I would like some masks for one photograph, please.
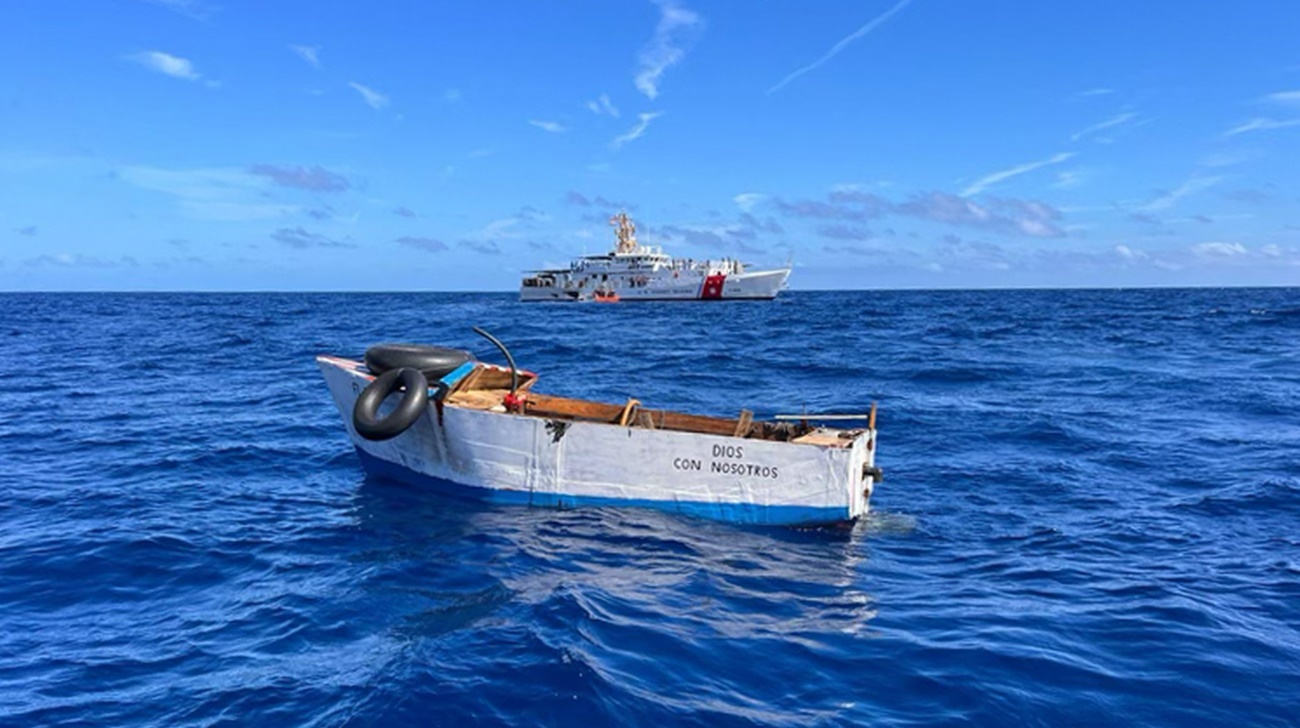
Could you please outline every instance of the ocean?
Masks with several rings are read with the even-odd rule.
[[[517,304],[512,294],[4,294],[0,295],[0,638],[0,724],[173,726],[664,725],[1296,725],[1300,718],[1300,289],[1163,289],[1158,290],[789,292],[774,302],[571,305]],[[373,342],[406,341],[464,347],[496,362],[475,324],[507,342],[521,366],[541,373],[538,391],[721,415],[880,408],[878,464],[885,470],[868,517],[844,528],[743,527],[636,508],[539,509],[472,502],[365,476],[312,358],[320,352],[359,356]]]

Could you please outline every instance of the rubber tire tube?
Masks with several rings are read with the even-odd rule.
[[[419,370],[411,368],[401,368],[388,371],[378,377],[360,393],[353,410],[353,426],[357,433],[367,440],[381,441],[393,438],[410,428],[425,410],[428,402],[428,380]],[[377,418],[379,407],[388,396],[399,390],[404,390],[404,395],[396,408],[382,419]]]
[[[372,374],[380,375],[394,369],[409,367],[421,371],[429,381],[436,381],[467,362],[475,360],[471,352],[445,347],[399,343],[385,343],[370,347],[365,353],[364,360]]]

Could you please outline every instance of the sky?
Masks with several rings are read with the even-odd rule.
[[[513,290],[522,272],[612,248],[611,214],[626,208],[639,225],[639,239],[683,258],[741,258],[754,265],[794,265],[794,289],[1300,285],[1300,3],[1199,0],[851,0],[573,0],[557,2],[150,0],[7,0],[0,11],[0,290]]]

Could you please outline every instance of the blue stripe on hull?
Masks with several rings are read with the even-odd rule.
[[[564,508],[587,506],[606,507],[638,507],[655,509],[715,520],[749,524],[790,525],[811,525],[835,523],[848,520],[848,508],[799,506],[766,506],[757,504],[639,499],[568,495],[470,486],[431,476],[379,458],[357,448],[357,453],[366,471],[372,475],[431,489],[452,495],[497,503]]]

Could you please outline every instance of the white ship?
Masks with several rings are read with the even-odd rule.
[[[626,213],[620,213],[609,220],[616,229],[617,246],[608,254],[583,256],[574,260],[569,267],[528,272],[521,282],[520,301],[593,301],[773,299],[784,287],[791,271],[789,267],[767,270],[749,270],[745,264],[735,259],[706,260],[678,259],[664,253],[661,247],[640,245],[635,238],[636,228]]]

